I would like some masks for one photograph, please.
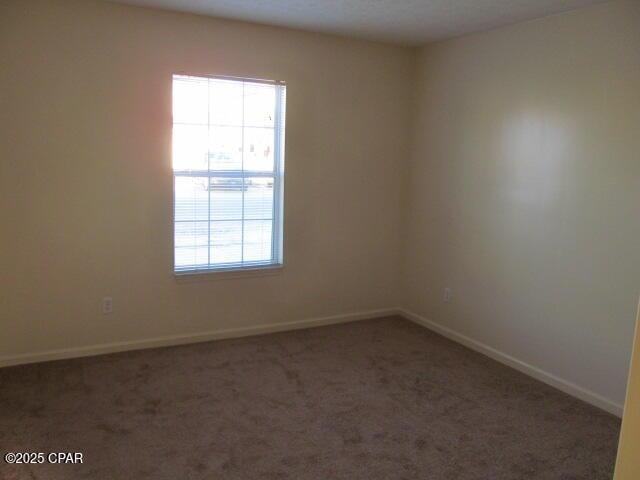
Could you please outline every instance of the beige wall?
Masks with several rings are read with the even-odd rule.
[[[637,480],[640,476],[640,307],[639,305],[634,345],[625,406],[620,443],[618,451],[618,459],[616,465],[615,480]]]
[[[0,4],[0,218],[2,222],[0,284],[0,357],[98,344],[276,323],[395,306],[397,299],[402,167],[408,153],[409,99],[414,53],[410,50],[342,38],[117,5],[89,0],[4,0]],[[287,80],[288,114],[286,156],[285,269],[275,275],[220,279],[205,277],[179,283],[172,275],[172,193],[170,109],[171,73],[222,74]],[[101,301],[107,295],[114,297],[114,314],[102,316]]]
[[[619,406],[623,402],[640,280],[640,223],[638,219],[640,200],[640,1],[618,1],[429,46],[420,51],[414,149],[409,174],[410,193],[405,252],[405,306],[411,311],[589,391]],[[453,288],[452,302],[443,302],[443,288]]]

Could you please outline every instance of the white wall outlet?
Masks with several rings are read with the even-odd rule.
[[[451,302],[453,296],[453,292],[451,288],[450,287],[446,287],[444,290],[443,295],[443,299],[445,303],[447,303]]]
[[[113,312],[113,301],[112,297],[105,297],[104,296],[102,305],[103,309],[103,314],[109,314]]]

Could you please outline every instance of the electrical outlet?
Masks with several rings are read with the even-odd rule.
[[[443,295],[443,299],[445,303],[447,303],[451,302],[453,296],[453,292],[451,288],[447,287],[444,290]]]
[[[103,314],[109,314],[113,312],[113,301],[112,297],[105,297],[104,296],[102,305],[103,307]]]

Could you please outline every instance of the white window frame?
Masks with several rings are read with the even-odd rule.
[[[274,270],[284,267],[284,172],[286,113],[286,82],[278,80],[269,80],[217,75],[187,74],[173,74],[171,79],[187,76],[201,78],[273,85],[276,89],[276,99],[274,113],[274,166],[273,171],[217,170],[175,170],[172,165],[173,185],[172,208],[172,225],[173,229],[172,244],[173,273],[177,276],[184,276],[213,273]],[[271,259],[267,261],[251,261],[216,265],[209,263],[205,267],[194,266],[190,268],[177,268],[175,255],[176,251],[175,238],[176,219],[175,214],[176,203],[175,186],[177,177],[192,177],[207,178],[210,182],[212,178],[236,178],[242,180],[243,186],[246,178],[273,178],[272,250]],[[209,219],[209,233],[211,227]],[[172,131],[174,124],[172,119]]]

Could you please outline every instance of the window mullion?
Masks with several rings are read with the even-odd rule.
[[[210,127],[211,120],[210,116],[211,98],[211,80],[208,78],[207,85],[207,151],[207,170],[209,175],[211,171],[211,162],[209,149],[211,144],[211,125]],[[211,179],[210,175],[207,177],[208,202],[207,223],[207,260],[208,267],[212,267],[211,258]]]
[[[241,216],[241,263],[244,264],[244,246],[245,224],[244,216],[245,212],[245,175],[244,166],[245,144],[245,83],[243,80],[242,85],[242,133],[241,137],[242,147],[241,165],[242,177],[242,193]]]

